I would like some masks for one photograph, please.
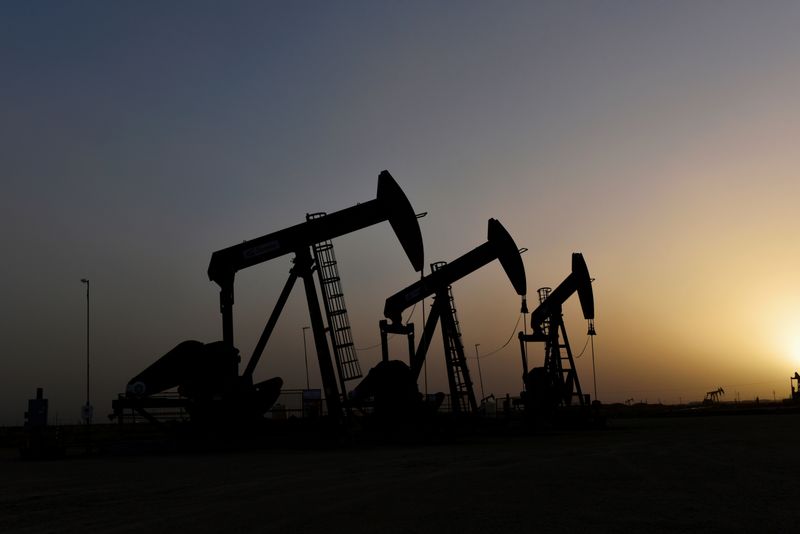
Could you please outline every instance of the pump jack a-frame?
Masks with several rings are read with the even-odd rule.
[[[313,274],[317,272],[324,292],[329,280],[323,278],[327,266],[319,266],[320,252],[314,245],[388,220],[416,272],[422,271],[424,262],[424,249],[416,214],[407,198],[388,171],[382,171],[378,177],[377,198],[324,216],[308,216],[305,222],[214,252],[208,268],[208,277],[220,286],[220,309],[222,316],[222,341],[205,345],[196,341],[183,342],[129,382],[126,399],[121,399],[115,409],[116,414],[138,399],[144,401],[151,395],[176,386],[204,398],[235,398],[241,402],[225,403],[225,409],[240,409],[252,411],[252,399],[260,398],[258,413],[263,413],[276,398],[282,382],[277,378],[253,385],[253,373],[298,277],[303,279],[310,321],[329,415],[337,419],[342,416],[342,399],[346,392],[340,391],[332,362]],[[291,253],[294,254],[293,267],[242,375],[238,376],[238,351],[234,346],[233,313],[235,276],[238,271]],[[344,365],[337,360],[341,380]],[[270,391],[259,391],[261,385]]]
[[[523,310],[525,306],[526,282],[524,267],[517,245],[501,223],[495,219],[488,219],[488,241],[449,263],[441,262],[432,265],[433,272],[386,299],[383,315],[389,320],[380,320],[382,360],[355,390],[363,397],[381,395],[387,388],[383,385],[390,380],[385,373],[378,373],[378,367],[399,363],[389,361],[388,344],[388,333],[406,335],[408,339],[410,378],[415,386],[426,358],[427,351],[438,323],[441,322],[441,328],[452,407],[454,413],[477,413],[477,405],[466,361],[451,290],[452,284],[493,261],[499,260],[517,294],[523,297]],[[402,324],[402,312],[432,294],[434,301],[424,326],[424,330],[418,346],[414,348],[414,323]],[[404,372],[396,365],[392,368],[399,372]],[[387,378],[376,379],[376,375]]]

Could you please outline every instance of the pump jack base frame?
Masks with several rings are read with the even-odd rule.
[[[135,422],[136,417],[140,416],[149,422],[159,426],[167,421],[184,420],[189,420],[188,412],[191,402],[188,398],[180,397],[154,396],[142,398],[133,398],[120,394],[117,399],[112,401],[112,413],[108,418],[112,420],[116,419],[119,424],[123,424],[129,419]]]

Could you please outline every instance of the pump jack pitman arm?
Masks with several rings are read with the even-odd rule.
[[[409,307],[495,260],[499,260],[517,294],[522,296],[526,295],[526,281],[524,267],[519,250],[511,236],[498,220],[491,218],[488,222],[487,242],[447,264],[388,298],[385,303],[384,314],[395,325],[401,325],[403,311]]]

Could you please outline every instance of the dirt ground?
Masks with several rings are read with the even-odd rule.
[[[267,450],[182,454],[117,455],[24,463],[8,449],[0,460],[0,532],[236,532],[349,533],[652,532],[775,532],[792,530],[800,519],[798,476],[800,472],[800,414],[610,420],[606,430],[545,433],[540,435],[462,438],[451,444],[410,447],[389,446],[327,450]]]

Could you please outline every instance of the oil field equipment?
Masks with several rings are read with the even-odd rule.
[[[377,198],[333,213],[308,215],[305,222],[214,252],[208,268],[208,278],[220,286],[220,309],[222,316],[222,341],[206,344],[196,341],[184,341],[129,382],[126,395],[114,402],[115,415],[120,415],[125,408],[132,408],[147,418],[147,408],[167,405],[152,396],[177,386],[184,399],[173,401],[183,403],[193,419],[233,420],[263,416],[280,394],[282,379],[276,378],[253,384],[253,374],[298,277],[303,279],[310,321],[329,415],[337,419],[343,415],[344,381],[362,376],[349,337],[349,324],[330,240],[385,221],[389,222],[414,269],[421,272],[424,262],[424,249],[417,217],[408,199],[388,171],[382,171],[378,176]],[[239,376],[238,365],[241,359],[234,345],[233,313],[235,276],[238,271],[292,253],[293,266],[243,373]],[[314,278],[315,271],[321,288],[328,326],[324,324]],[[330,333],[336,359],[335,370],[325,333]]]
[[[715,404],[719,402],[719,397],[724,396],[725,392],[723,388],[721,386],[715,390],[707,392],[703,401],[703,404]]]
[[[572,271],[556,289],[546,287],[538,289],[540,304],[531,314],[531,325],[533,330],[531,334],[520,332],[519,337],[523,368],[523,379],[525,390],[522,395],[524,404],[528,413],[542,413],[560,406],[570,406],[574,403],[581,406],[588,405],[588,395],[583,395],[563,320],[562,311],[563,303],[577,291],[584,317],[588,322],[588,336],[594,336],[594,298],[588,268],[582,254],[572,253]],[[545,346],[544,365],[529,369],[527,342],[543,342]]]
[[[380,321],[382,360],[354,390],[354,398],[362,400],[373,397],[377,411],[401,413],[420,398],[417,383],[429,346],[437,325],[440,321],[452,409],[454,413],[474,413],[478,409],[467,364],[451,288],[453,283],[495,260],[499,260],[517,294],[522,296],[525,308],[526,281],[524,267],[517,244],[497,219],[488,219],[488,241],[449,263],[443,262],[434,263],[430,274],[391,296],[385,302],[384,315],[387,319]],[[402,312],[432,294],[435,300],[427,318],[419,345],[415,348],[413,323],[402,324]],[[407,335],[409,355],[409,366],[399,360],[389,360],[388,337],[389,333]]]

